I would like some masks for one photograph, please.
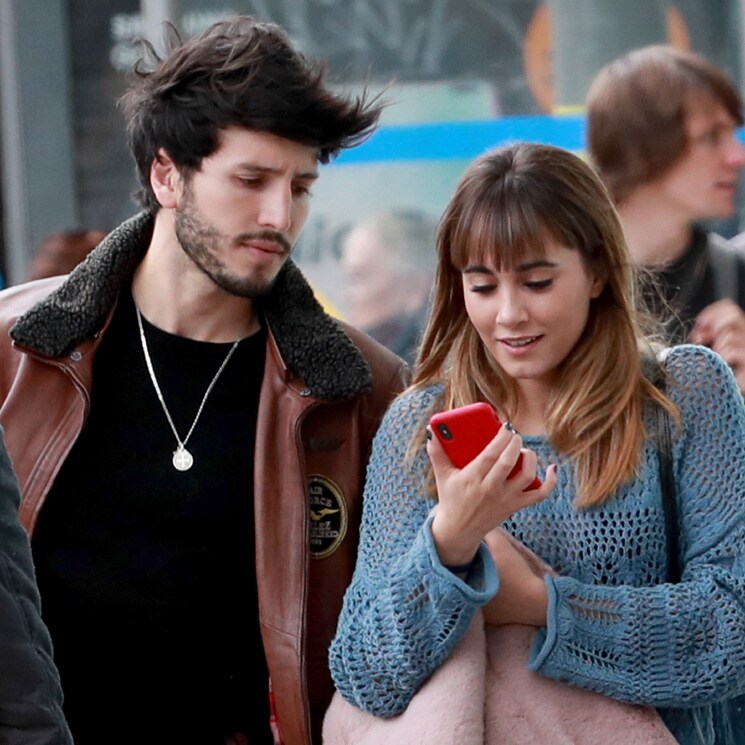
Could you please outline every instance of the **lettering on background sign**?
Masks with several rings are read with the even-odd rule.
[[[109,61],[113,68],[119,71],[128,71],[140,56],[133,44],[134,39],[144,36],[144,24],[141,14],[133,14],[119,13],[112,16],[109,24],[112,44],[109,54]]]
[[[141,54],[136,44],[136,40],[147,36],[147,27],[143,16],[139,13],[118,13],[111,16],[109,25],[111,38],[111,47],[109,51],[109,61],[113,68],[119,71],[129,71],[134,63],[140,58]],[[229,7],[214,11],[196,11],[184,13],[178,25],[185,36],[193,36],[207,28],[216,21],[235,15],[237,11]],[[161,40],[149,39],[157,42]]]

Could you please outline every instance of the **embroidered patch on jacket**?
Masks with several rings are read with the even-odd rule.
[[[334,553],[344,539],[347,530],[348,520],[347,505],[340,487],[333,481],[322,475],[311,474],[308,483],[310,502],[310,551],[313,558],[324,558]]]

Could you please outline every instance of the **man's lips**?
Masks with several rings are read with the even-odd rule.
[[[277,254],[290,254],[292,247],[289,240],[280,232],[266,230],[268,231],[258,231],[254,233],[245,233],[237,237],[236,242],[240,247],[249,248],[268,253]]]
[[[274,241],[258,240],[250,240],[246,241],[242,241],[240,245],[245,248],[253,249],[267,253],[284,255],[286,252],[284,247],[280,244]]]

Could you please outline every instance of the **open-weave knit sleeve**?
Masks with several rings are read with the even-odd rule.
[[[330,668],[336,687],[345,699],[375,715],[389,717],[401,712],[429,675],[440,665],[466,631],[477,608],[484,604],[498,589],[494,565],[484,546],[466,584],[441,565],[432,540],[429,515],[434,503],[426,498],[424,487],[427,456],[423,446],[412,460],[408,453],[411,434],[423,426],[438,390],[433,389],[407,395],[395,401],[385,416],[375,440],[367,474],[359,552],[353,580],[346,593],[336,635],[330,650]]]
[[[662,576],[656,583],[641,575],[624,584],[606,585],[567,575],[548,579],[550,600],[548,624],[536,637],[531,654],[531,668],[548,677],[563,680],[628,702],[678,708],[702,706],[745,691],[745,408],[731,371],[718,356],[704,348],[686,345],[672,349],[666,363],[670,379],[668,391],[682,413],[682,430],[674,440],[673,454],[679,513],[683,574],[681,584],[665,584]],[[592,543],[616,539],[616,554],[599,569],[610,576],[632,562],[653,543],[649,538],[634,544],[634,521],[645,522],[645,493],[659,489],[656,465],[647,460],[640,478],[626,492],[626,504],[639,504],[639,512],[619,511],[617,520],[631,521],[631,525],[613,524],[604,512],[604,521],[587,518],[587,527],[598,535],[587,533],[585,564],[592,561]]]

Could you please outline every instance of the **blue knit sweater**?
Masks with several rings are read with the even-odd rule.
[[[558,571],[559,576],[547,578],[549,601],[547,624],[537,632],[528,665],[535,672],[628,702],[656,706],[678,741],[686,745],[711,745],[723,721],[723,699],[745,692],[745,407],[731,371],[718,356],[703,347],[685,345],[673,348],[667,356],[668,394],[682,412],[682,431],[674,433],[673,458],[679,510],[682,583],[667,585],[666,544],[656,448],[651,440],[645,444],[639,475],[601,506],[576,510],[573,465],[563,461],[544,436],[525,436],[523,444],[537,452],[541,471],[551,462],[562,461],[557,487],[546,501],[517,512],[504,526]],[[476,610],[498,592],[498,572],[484,545],[466,583],[441,566],[430,532],[432,502],[422,495],[427,458],[424,448],[412,459],[406,456],[411,435],[427,421],[441,391],[434,387],[401,396],[389,409],[376,438],[368,470],[359,556],[330,653],[331,674],[339,691],[349,702],[385,718],[400,713],[430,674],[444,661],[468,626]],[[648,406],[646,425],[654,432],[653,411]]]

